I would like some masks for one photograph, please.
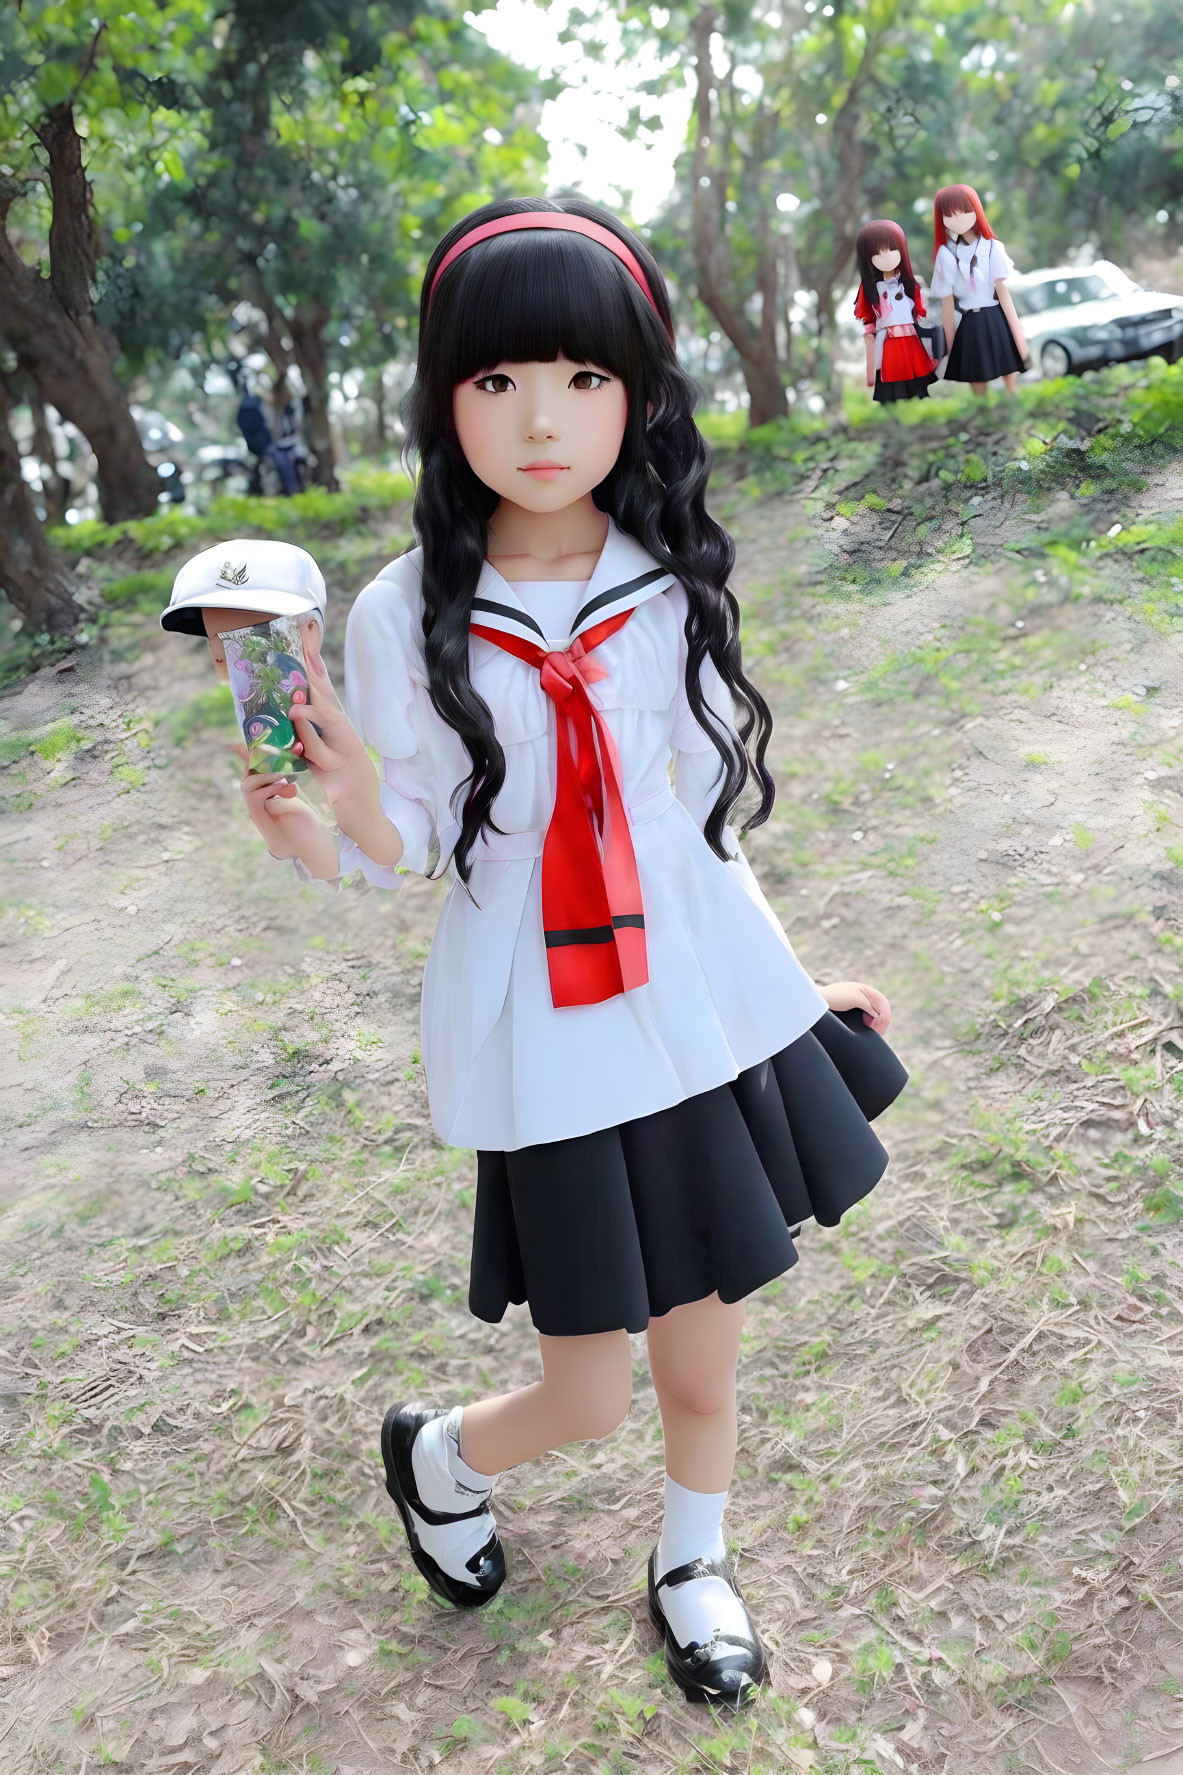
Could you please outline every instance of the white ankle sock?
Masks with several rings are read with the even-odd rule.
[[[428,1421],[418,1433],[412,1448],[412,1464],[419,1495],[424,1503],[435,1509],[454,1511],[470,1508],[492,1489],[496,1476],[480,1473],[461,1458],[459,1440],[462,1421],[462,1407],[456,1406],[449,1412]]]
[[[655,1581],[675,1567],[697,1557],[724,1559],[726,1550],[721,1524],[728,1491],[711,1494],[692,1491],[665,1475],[665,1513],[655,1560]],[[749,1636],[752,1630],[744,1606],[723,1578],[711,1576],[660,1587],[656,1596],[678,1643],[683,1647],[708,1640],[713,1628]],[[720,1654],[725,1655],[728,1648],[724,1642]]]
[[[461,1458],[459,1447],[462,1407],[456,1406],[448,1414],[428,1421],[419,1431],[412,1446],[411,1459],[416,1488],[421,1501],[430,1508],[443,1511],[466,1511],[489,1497],[496,1476],[480,1473]],[[472,1582],[473,1575],[465,1563],[488,1541],[496,1526],[491,1509],[452,1524],[429,1524],[410,1508],[419,1542],[447,1573],[462,1582]]]

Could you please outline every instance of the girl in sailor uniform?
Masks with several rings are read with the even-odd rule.
[[[1007,391],[1014,392],[1019,373],[1031,367],[1025,335],[1005,281],[1015,270],[1001,242],[992,233],[977,192],[967,185],[953,185],[939,190],[934,201],[934,258],[930,295],[941,298],[944,333],[950,343],[944,379],[968,382],[975,394],[985,395],[988,382],[1000,376]]]
[[[888,1158],[870,1123],[900,1092],[908,1075],[884,1039],[891,1012],[883,992],[853,980],[819,987],[804,970],[745,860],[731,817],[741,789],[755,784],[757,823],[772,811],[768,705],[742,671],[731,540],[703,505],[710,456],[691,416],[698,388],[677,361],[666,284],[647,249],[609,213],[583,200],[522,200],[486,205],[455,226],[434,251],[425,278],[408,432],[420,466],[413,518],[419,542],[360,592],[347,621],[343,708],[318,658],[310,658],[310,701],[292,716],[338,822],[334,834],[274,776],[246,793],[270,850],[333,891],[355,867],[376,886],[397,889],[404,870],[450,880],[423,977],[422,1050],[433,1123],[440,1139],[478,1153],[468,1306],[478,1319],[500,1322],[509,1303],[527,1303],[542,1355],[536,1383],[467,1404],[397,1403],[382,1424],[385,1471],[416,1564],[436,1593],[463,1607],[487,1603],[506,1575],[489,1496],[498,1474],[547,1450],[612,1431],[630,1410],[630,1333],[645,1333],[665,1433],[665,1518],[649,1563],[649,1601],[671,1674],[689,1696],[740,1705],[766,1674],[765,1654],[726,1556],[721,1524],[736,1453],[736,1365],[746,1296],[798,1262],[794,1236],[808,1217],[830,1227],[878,1182]]]
[[[906,236],[898,223],[883,219],[868,223],[857,234],[856,253],[860,284],[854,306],[855,317],[864,323],[867,357],[867,385],[874,388],[873,400],[880,403],[927,396],[930,385],[936,378],[936,364],[919,338],[915,322],[927,312],[912,269]]]

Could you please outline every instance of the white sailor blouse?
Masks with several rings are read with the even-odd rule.
[[[546,638],[517,593],[487,560],[478,579],[471,621],[470,674],[492,714],[507,772],[492,812],[501,833],[484,831],[472,851],[470,895],[456,876],[451,857],[460,832],[452,796],[472,767],[466,748],[432,706],[423,652],[419,548],[395,559],[358,595],[347,621],[342,702],[358,733],[381,758],[380,804],[404,841],[400,865],[380,866],[341,834],[337,888],[356,867],[376,887],[397,888],[407,871],[450,880],[425,966],[421,1015],[422,1053],[433,1127],[449,1145],[503,1151],[586,1133],[662,1109],[730,1080],[804,1034],[828,1009],[756,882],[732,828],[725,828],[726,862],[712,851],[701,831],[717,795],[722,767],[714,742],[693,716],[685,692],[687,595],[680,582],[610,519],[608,537],[567,636]],[[547,894],[546,870],[562,884],[563,860],[554,861],[564,775],[603,799],[601,856],[609,907],[592,939],[620,955],[620,972],[592,987],[594,1003],[570,999],[565,948],[588,935],[552,926],[570,904],[566,887]],[[734,704],[708,655],[699,677],[708,708],[734,727]],[[588,766],[607,751],[616,761],[620,803],[613,826],[613,785],[590,781]],[[567,685],[543,674],[557,669],[559,680],[578,679],[569,734],[559,732]],[[578,743],[580,719],[597,742],[564,765],[563,746]]]
[[[961,241],[941,245],[936,255],[929,293],[935,298],[954,296],[963,312],[996,305],[995,281],[1013,276],[1014,267],[1001,242],[996,237],[988,240],[981,237],[972,244]]]

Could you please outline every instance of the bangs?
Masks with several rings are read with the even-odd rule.
[[[970,187],[963,185],[955,185],[943,189],[938,195],[937,202],[942,219],[954,213],[963,213],[968,210],[978,214],[981,208],[977,193]]]
[[[889,250],[906,251],[906,239],[899,225],[888,220],[870,222],[860,231],[859,246],[869,260],[874,254]]]
[[[575,362],[598,365],[634,388],[644,372],[647,324],[661,325],[627,271],[607,250],[572,233],[538,229],[488,239],[464,253],[448,270],[432,303],[426,331],[433,335],[427,351],[453,386],[503,362],[554,362],[560,355]]]

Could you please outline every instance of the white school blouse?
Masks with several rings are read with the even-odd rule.
[[[907,294],[902,279],[897,274],[888,279],[876,281],[878,301],[875,321],[864,325],[864,332],[884,333],[889,327],[914,325],[916,317],[915,304]]]
[[[964,311],[996,305],[995,280],[1008,278],[1014,274],[1014,267],[1001,242],[996,237],[989,240],[982,239],[972,244],[961,241],[941,245],[936,255],[930,289],[933,298],[954,295]],[[978,258],[970,284],[970,267],[976,251]]]
[[[347,620],[343,704],[360,735],[381,756],[381,805],[405,843],[400,866],[381,867],[341,834],[340,873],[330,892],[356,867],[376,886],[396,889],[407,871],[451,880],[425,965],[421,1013],[422,1053],[433,1127],[444,1142],[462,1147],[505,1151],[587,1133],[665,1108],[732,1079],[805,1033],[828,1009],[763,895],[730,827],[723,833],[730,860],[717,857],[701,833],[722,768],[717,751],[690,711],[685,692],[687,595],[675,577],[610,520],[608,540],[586,586],[568,629],[556,634],[555,582],[510,584],[486,561],[478,583],[472,620],[565,649],[575,634],[628,607],[634,614],[593,655],[608,673],[588,687],[616,742],[644,906],[649,982],[597,1004],[555,1008],[551,999],[541,906],[541,852],[555,791],[556,715],[536,668],[477,635],[469,640],[471,681],[489,707],[506,757],[506,779],[492,812],[504,835],[485,833],[474,848],[469,897],[450,864],[459,829],[450,797],[472,768],[465,746],[430,704],[421,630],[420,549],[398,557],[359,593]],[[707,656],[701,671],[702,690],[711,710],[732,721],[732,698]]]

